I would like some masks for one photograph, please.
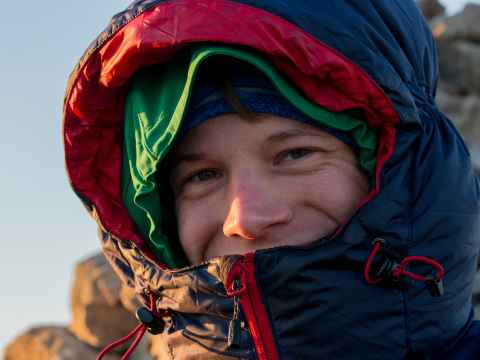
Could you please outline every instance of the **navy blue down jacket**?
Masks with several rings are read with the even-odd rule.
[[[64,136],[66,163],[72,187],[98,223],[104,252],[119,276],[136,291],[155,318],[146,325],[164,342],[164,359],[438,359],[480,359],[480,324],[474,321],[471,297],[479,250],[479,182],[474,173],[467,148],[449,119],[435,106],[435,95],[438,75],[436,49],[429,29],[413,0],[168,0],[140,0],[115,16],[104,32],[92,43],[69,78],[64,107]],[[245,46],[262,53],[313,101],[332,111],[358,111],[379,134],[375,187],[352,218],[331,242],[318,242],[305,247],[282,247],[214,259],[196,267],[170,268],[154,249],[149,248],[123,203],[119,175],[122,167],[123,107],[131,76],[142,67],[163,63],[187,44],[205,41]]]

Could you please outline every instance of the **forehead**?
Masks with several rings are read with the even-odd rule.
[[[348,146],[330,134],[320,128],[291,119],[269,114],[254,114],[254,116],[247,118],[235,113],[222,115],[208,120],[197,127],[190,130],[174,149],[176,154],[192,151],[202,151],[227,149],[235,147],[239,144],[257,142],[264,144],[271,144],[280,143],[298,137],[315,137],[315,141],[333,145],[348,147]]]

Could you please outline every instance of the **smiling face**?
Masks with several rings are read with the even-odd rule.
[[[180,144],[175,148],[171,182],[174,192],[180,242],[190,262],[196,264],[213,257],[234,254],[242,254],[256,250],[287,245],[305,245],[332,234],[353,215],[360,201],[368,193],[368,181],[366,175],[358,168],[356,156],[349,146],[328,133],[312,126],[289,119],[267,114],[258,115],[253,119],[246,119],[237,114],[225,114],[209,120],[188,132]]]

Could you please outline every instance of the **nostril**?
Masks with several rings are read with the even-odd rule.
[[[253,233],[249,232],[246,228],[246,227],[234,222],[235,223],[229,222],[224,224],[223,229],[224,235],[228,237],[240,236],[242,238],[248,240],[253,240],[257,238],[258,236]]]
[[[239,236],[245,239],[249,240],[253,240],[257,237],[254,231],[252,222],[251,224],[243,218],[243,214],[240,214],[238,210],[236,209],[233,210],[231,209],[223,225],[223,231],[224,235],[228,237]]]

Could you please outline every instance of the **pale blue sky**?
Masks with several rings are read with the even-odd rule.
[[[105,26],[111,16],[128,5],[128,0],[76,1],[51,0],[47,2],[20,2],[8,1],[2,4],[2,10],[5,15],[0,23],[0,108],[3,115],[0,124],[0,221],[1,229],[0,252],[0,353],[7,341],[31,325],[46,324],[66,324],[69,319],[69,293],[72,277],[73,264],[81,258],[97,251],[99,247],[94,223],[89,219],[80,202],[71,191],[65,174],[61,136],[61,113],[63,96],[67,77],[86,47]],[[462,7],[463,1],[453,0],[442,2],[449,6],[449,10],[456,11]]]

